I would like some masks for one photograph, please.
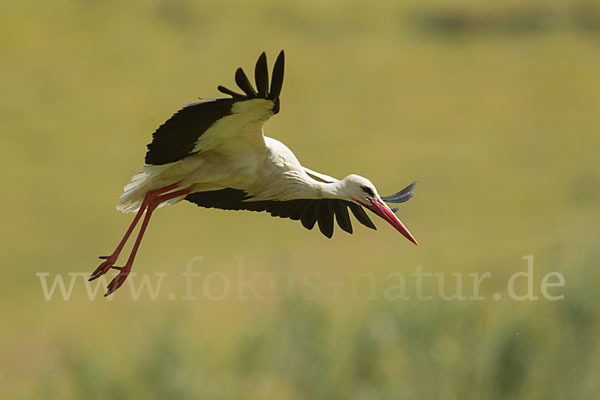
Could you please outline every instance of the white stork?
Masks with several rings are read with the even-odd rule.
[[[109,284],[105,296],[109,295],[119,288],[130,273],[133,262],[153,211],[163,205],[176,203],[184,199],[203,207],[233,210],[267,211],[273,216],[301,221],[305,228],[312,229],[317,221],[321,232],[329,238],[333,236],[334,218],[345,232],[353,233],[348,208],[362,225],[376,229],[362,207],[369,209],[384,219],[413,243],[418,243],[390,208],[384,202],[401,203],[411,199],[416,182],[396,194],[380,198],[372,182],[358,175],[350,175],[340,180],[316,172],[302,166],[289,148],[279,141],[263,135],[263,123],[279,112],[284,70],[284,52],[281,51],[275,63],[270,87],[266,55],[263,51],[255,66],[256,91],[241,68],[236,69],[235,80],[244,95],[218,85],[219,91],[232,97],[211,99],[185,106],[156,130],[145,157],[146,164],[125,188],[117,208],[124,212],[138,212],[112,255],[99,257],[106,260],[91,274],[90,280],[94,280],[108,272],[111,268],[120,271]],[[144,220],[125,266],[115,266],[118,256],[144,213]]]

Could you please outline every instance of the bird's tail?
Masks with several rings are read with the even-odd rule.
[[[160,165],[147,165],[142,168],[139,173],[133,176],[130,182],[124,187],[124,191],[117,206],[118,210],[124,212],[137,212],[141,206],[145,196],[149,191],[165,187],[174,183],[184,181],[199,164],[190,162],[184,165],[180,163],[175,163]],[[176,203],[183,199],[179,197],[161,203],[158,207]]]
[[[174,179],[169,172],[172,166],[168,164],[166,165],[147,165],[142,168],[139,173],[133,176],[130,182],[124,187],[124,191],[117,206],[118,210],[126,213],[138,211],[141,206],[145,196],[148,191],[169,185],[180,179]],[[159,204],[159,208],[164,205],[174,203],[176,199],[169,201]]]
[[[118,210],[125,213],[138,211],[141,205],[146,192],[148,191],[148,187],[152,179],[152,172],[150,168],[144,166],[139,173],[133,176],[130,182],[124,187],[124,191],[119,200],[117,207]]]

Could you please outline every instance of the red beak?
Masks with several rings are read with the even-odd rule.
[[[417,241],[399,219],[395,215],[392,211],[386,204],[381,201],[377,199],[373,199],[371,205],[367,205],[361,202],[359,203],[373,211],[378,215],[389,223],[405,237],[416,245],[418,245]]]

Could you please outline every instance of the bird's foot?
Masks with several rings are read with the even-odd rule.
[[[101,256],[98,258],[106,260],[97,267],[92,273],[88,281],[92,281],[107,273],[113,266],[117,259],[117,255],[113,253],[109,256]]]
[[[120,287],[121,287],[124,282],[130,273],[131,269],[131,265],[125,265],[124,267],[112,266],[113,269],[119,270],[119,272],[107,286],[107,291],[104,296],[108,296],[116,291]]]

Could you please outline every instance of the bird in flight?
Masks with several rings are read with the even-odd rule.
[[[241,67],[236,70],[235,81],[243,93],[239,93],[219,85],[217,90],[231,97],[210,99],[184,106],[154,132],[145,157],[145,165],[124,189],[117,210],[137,213],[112,255],[99,257],[105,260],[91,275],[90,282],[114,269],[120,271],[108,285],[105,296],[110,295],[122,285],[130,273],[133,262],[153,212],[159,207],[185,200],[206,208],[233,210],[266,211],[273,216],[298,220],[309,230],[317,223],[321,232],[329,239],[333,235],[334,219],[342,230],[352,234],[352,226],[348,209],[360,223],[372,229],[377,229],[362,207],[381,217],[413,243],[418,243],[395,214],[398,209],[391,209],[383,202],[402,203],[412,198],[416,181],[392,196],[381,197],[370,180],[357,175],[350,175],[340,180],[303,167],[289,148],[279,141],[263,135],[263,124],[280,110],[280,97],[284,73],[284,52],[280,51],[274,65],[270,86],[266,54],[262,52],[255,66],[255,89]],[[136,226],[143,216],[142,224],[125,266],[115,266],[116,261]]]

